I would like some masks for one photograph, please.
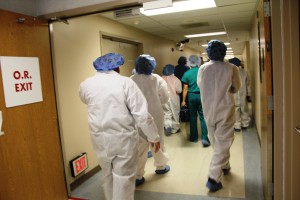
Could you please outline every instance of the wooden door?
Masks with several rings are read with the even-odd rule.
[[[271,188],[273,180],[273,120],[273,109],[270,105],[270,100],[273,96],[272,65],[271,61],[272,57],[271,40],[271,32],[270,21],[271,17],[265,12],[264,13],[264,8],[269,1],[270,0],[260,0],[258,3],[258,31],[259,37],[258,54],[259,60],[258,67],[259,65],[261,79],[260,86],[260,90],[261,128],[261,135],[260,139],[261,145],[261,153],[262,175],[264,194],[265,199],[272,199],[272,192]]]
[[[58,126],[51,58],[48,22],[31,17],[1,10],[0,11],[0,56],[33,57],[38,57],[42,89],[43,101],[36,103],[7,108],[5,105],[4,90],[2,82],[2,75],[0,72],[0,109],[2,112],[3,121],[2,128],[4,135],[0,136],[0,160],[1,164],[0,177],[0,200],[67,200],[67,190],[64,177],[63,163]],[[21,18],[22,23],[15,22],[17,18]]]

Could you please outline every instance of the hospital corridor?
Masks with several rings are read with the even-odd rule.
[[[300,120],[299,9],[299,0],[89,0],[81,1],[59,0],[0,1],[0,200],[133,200],[163,200],[300,200],[300,195]],[[178,111],[189,106],[189,122],[179,122]],[[146,158],[147,150],[152,144],[158,153]],[[243,104],[248,106],[250,118],[245,115]]]
[[[228,199],[239,200],[243,199],[248,200],[264,200],[261,180],[260,159],[259,153],[260,149],[256,131],[253,126],[241,132],[236,132],[234,142],[231,151],[231,173],[222,179],[223,189],[213,193],[208,191],[205,186],[212,149],[211,147],[203,148],[200,142],[194,143],[187,141],[187,131],[188,125],[185,123],[181,123],[181,132],[169,136],[165,136],[165,144],[170,160],[169,164],[172,169],[167,174],[161,175],[154,174],[153,157],[148,159],[145,171],[145,183],[136,188],[135,197],[136,200],[199,200],[218,200],[216,199],[224,200]],[[97,173],[76,187],[72,192],[72,197],[93,200],[104,199],[104,195],[101,189],[101,182],[102,174],[100,170]]]

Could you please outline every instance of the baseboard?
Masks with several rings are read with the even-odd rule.
[[[97,166],[88,172],[84,174],[77,179],[72,183],[71,182],[70,187],[71,191],[78,187],[80,185],[94,175],[99,171],[101,170],[101,168],[99,165]]]

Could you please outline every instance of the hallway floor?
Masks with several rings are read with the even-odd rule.
[[[205,186],[207,179],[207,174],[212,152],[212,147],[203,148],[201,142],[195,143],[188,142],[186,131],[190,129],[184,122],[181,127],[181,132],[165,138],[165,146],[170,159],[169,164],[171,167],[171,171],[164,175],[156,175],[154,171],[153,158],[149,158],[145,170],[145,176],[146,182],[136,189],[135,200],[205,200],[203,199],[212,200],[233,199],[237,200],[241,199],[252,200],[263,200],[262,186],[260,164],[260,149],[257,134],[255,128],[251,128],[235,134],[235,139],[231,149],[231,173],[222,179],[223,189],[211,194]],[[71,195],[74,197],[92,200],[105,200],[101,186],[102,175],[100,171],[74,190]]]

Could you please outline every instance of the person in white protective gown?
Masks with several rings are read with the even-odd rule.
[[[248,102],[250,98],[251,92],[250,80],[248,75],[246,71],[242,66],[241,62],[238,58],[234,57],[234,58],[229,59],[229,63],[236,65],[239,69],[240,76],[242,84],[241,87],[238,92],[234,94],[235,102],[235,112],[236,120],[235,124],[234,129],[236,132],[240,132],[242,128],[244,130],[248,128],[250,123],[250,117],[248,107]]]
[[[170,97],[169,102],[163,105],[164,110],[165,130],[166,135],[168,136],[174,133],[177,133],[180,129],[179,113],[180,111],[180,97],[179,95],[182,91],[182,87],[181,82],[174,74],[175,67],[173,65],[169,64],[163,68],[163,75],[162,77],[167,83]]]
[[[131,78],[139,87],[146,98],[148,103],[148,109],[150,113],[153,117],[157,126],[158,132],[160,136],[160,150],[156,154],[150,146],[154,160],[154,166],[156,167],[155,174],[164,174],[170,171],[170,166],[167,164],[168,160],[164,144],[164,119],[163,104],[167,103],[169,99],[169,94],[167,84],[162,77],[156,74],[152,73],[156,67],[156,63],[155,59],[149,55],[141,55],[136,58],[135,65],[136,73]],[[145,172],[145,167],[147,160],[147,153],[149,148],[149,144],[147,140],[145,140],[144,131],[139,129],[140,138],[139,147],[139,156],[138,167],[136,177],[136,187],[144,183],[145,179],[143,176]]]
[[[241,86],[241,82],[238,68],[232,64],[224,62],[224,56],[225,58],[227,48],[224,43],[218,40],[213,40],[208,43],[206,51],[210,61],[202,65],[201,66],[198,72],[197,83],[200,89],[204,116],[208,129],[210,142],[213,148],[213,152],[209,169],[208,178],[206,185],[211,192],[217,191],[223,187],[221,181],[223,175],[229,174],[230,170],[230,148],[233,142],[234,138],[235,110],[235,104],[233,94],[237,92]]]
[[[139,136],[137,130],[137,126],[143,130],[145,137],[154,147],[157,152],[160,145],[156,125],[153,118],[148,111],[148,105],[144,96],[136,84],[130,78],[119,75],[119,66],[123,65],[124,59],[122,55],[115,53],[110,53],[96,59],[93,64],[97,71],[95,75],[84,80],[80,85],[79,90],[79,94],[81,101],[87,105],[88,113],[88,122],[92,144],[95,151],[104,175],[103,178],[103,187],[106,200],[134,200],[135,182],[135,176],[137,165]]]

